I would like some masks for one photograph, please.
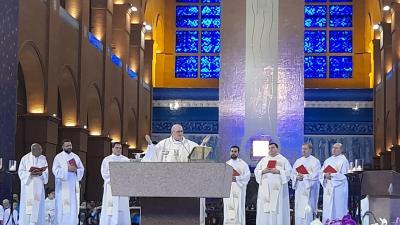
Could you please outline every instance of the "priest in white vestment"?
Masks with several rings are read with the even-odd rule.
[[[55,156],[52,171],[55,177],[56,206],[56,220],[58,225],[76,225],[78,222],[79,205],[80,193],[80,187],[79,182],[82,178],[84,174],[84,168],[82,163],[78,155],[72,152],[72,144],[70,140],[63,140],[62,145],[63,151]]]
[[[231,187],[230,198],[223,198],[224,208],[224,225],[246,225],[245,212],[245,207],[246,193],[247,185],[250,179],[250,175],[251,175],[249,167],[247,163],[238,157],[239,153],[239,146],[231,146],[230,153],[231,159],[225,163],[233,167],[234,171]]]
[[[104,159],[101,165],[101,174],[103,178],[104,182],[101,216],[100,217],[100,225],[130,225],[131,223],[130,219],[129,202],[129,197],[112,196],[111,188],[110,183],[110,177],[109,162],[129,162],[129,159],[121,154],[122,152],[122,144],[118,142],[114,142],[112,145],[112,154],[104,158]]]
[[[188,162],[188,157],[191,152],[193,148],[199,146],[198,144],[185,138],[183,135],[183,127],[179,124],[174,124],[171,129],[171,136],[168,138],[162,140],[155,145],[152,144],[150,137],[146,134],[146,139],[148,142],[148,148],[146,153],[142,161],[144,162],[148,161],[153,162]],[[208,134],[203,140],[200,146],[205,146],[208,142],[210,137]]]
[[[309,142],[302,145],[302,157],[296,160],[293,166],[292,175],[292,188],[295,189],[295,225],[309,225],[313,220],[313,216],[316,215],[318,207],[318,201],[320,185],[319,178],[319,174],[321,166],[320,162],[318,159],[311,155],[312,151],[312,146]]]
[[[346,157],[342,153],[343,149],[341,143],[334,143],[332,150],[332,156],[325,160],[320,172],[320,181],[323,187],[324,192],[323,195],[323,221],[324,225],[327,220],[342,219],[348,212],[348,183],[346,175],[349,169],[349,163]]]
[[[292,168],[288,160],[279,153],[279,146],[275,143],[270,143],[268,155],[265,157],[258,163],[254,172],[256,180],[259,184],[257,203],[256,225],[289,225],[290,223],[289,193],[288,182],[290,180]]]
[[[19,220],[19,225],[40,225],[45,224],[45,193],[44,186],[48,181],[48,164],[45,156],[42,155],[42,148],[40,144],[35,143],[31,145],[31,152],[22,157],[18,170],[18,174],[21,182],[21,193]]]
[[[192,148],[199,146],[198,144],[185,138],[183,135],[183,127],[179,124],[174,124],[171,128],[171,137],[161,140],[157,145],[153,145],[150,137],[146,134],[146,139],[148,143],[148,148],[142,162],[188,162],[188,157],[191,152]],[[205,199],[201,197],[200,202],[200,225],[205,224],[205,219],[206,215],[205,208]],[[200,146],[205,146],[208,142],[210,138],[208,134],[203,140]]]

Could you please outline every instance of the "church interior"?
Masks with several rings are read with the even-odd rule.
[[[185,138],[200,144],[205,136],[210,135],[209,145],[213,150],[208,158],[215,162],[226,162],[229,158],[229,148],[234,145],[240,146],[240,157],[247,162],[252,172],[260,159],[255,150],[255,141],[279,142],[281,152],[292,163],[300,156],[302,143],[312,143],[313,155],[322,162],[330,156],[332,146],[338,142],[343,144],[344,154],[350,162],[361,162],[364,171],[392,171],[399,186],[400,157],[400,1],[395,0],[99,0],[4,0],[0,5],[0,154],[0,200],[20,191],[19,180],[5,172],[10,160],[15,160],[18,164],[23,156],[31,151],[30,146],[34,143],[40,144],[51,168],[54,157],[61,152],[62,139],[72,140],[73,152],[80,156],[86,171],[81,182],[81,199],[100,202],[103,194],[103,181],[100,171],[102,159],[111,154],[111,142],[122,142],[123,155],[132,158],[145,155],[148,147],[147,134],[156,142],[171,136],[171,125],[182,124]],[[247,225],[255,224],[254,206],[257,196],[257,183],[251,177],[247,190]],[[221,199],[208,199],[208,224],[221,224]],[[389,207],[390,215],[399,217],[399,191]],[[54,188],[55,178],[50,172],[47,188]]]

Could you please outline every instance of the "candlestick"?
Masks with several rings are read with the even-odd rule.
[[[16,162],[16,160],[9,160],[9,171],[11,172],[15,172],[17,167]]]

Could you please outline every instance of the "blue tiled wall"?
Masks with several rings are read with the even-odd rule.
[[[311,142],[314,147],[314,155],[323,160],[327,158],[330,154],[330,149],[335,142],[339,142],[343,143],[346,155],[351,162],[359,158],[363,159],[367,166],[372,163],[373,149],[373,128],[372,124],[373,114],[373,109],[370,107],[361,107],[357,109],[340,106],[343,103],[351,104],[361,102],[372,104],[373,98],[373,93],[371,89],[305,89],[305,101],[313,103],[322,102],[324,106],[305,107],[304,117],[304,136],[305,142]],[[161,139],[169,136],[171,124],[180,123],[183,125],[186,137],[199,143],[206,134],[212,134],[210,145],[215,148],[218,140],[218,89],[154,89],[154,95],[153,99],[156,105],[153,109],[153,134],[156,139]],[[179,100],[188,104],[201,102],[201,104],[194,104],[190,107],[182,107],[177,110],[170,110],[165,103],[169,101],[173,102],[175,100]],[[205,108],[197,105],[209,105]],[[163,101],[164,105],[157,104]],[[213,103],[211,107],[209,103]]]

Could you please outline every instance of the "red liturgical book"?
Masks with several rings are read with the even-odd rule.
[[[233,170],[233,176],[240,176],[240,173],[234,169]]]
[[[77,164],[74,158],[72,158],[72,159],[68,161],[69,165],[73,166],[77,168]]]
[[[47,166],[45,167],[40,168],[38,167],[31,167],[29,171],[30,172],[42,172],[46,170]]]
[[[335,170],[332,166],[328,165],[323,171],[325,173],[337,173],[336,168]]]
[[[300,174],[309,174],[307,170],[304,165],[302,165],[298,167],[297,166],[296,171]]]
[[[277,161],[275,160],[269,160],[267,166],[268,169],[272,169],[276,168],[276,165]]]

